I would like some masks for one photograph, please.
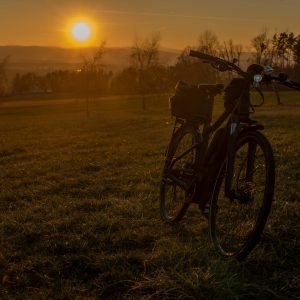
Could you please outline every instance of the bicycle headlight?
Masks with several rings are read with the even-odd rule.
[[[263,78],[262,75],[258,74],[254,75],[254,79],[253,77],[255,83],[257,83],[257,84],[261,82]]]

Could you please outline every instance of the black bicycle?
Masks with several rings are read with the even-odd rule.
[[[250,65],[245,72],[234,63],[196,51],[190,51],[190,55],[210,64],[216,69],[222,72],[227,71],[236,72],[240,78],[234,78],[226,88],[221,84],[191,86],[180,81],[176,87],[174,96],[170,98],[171,113],[175,118],[175,123],[171,140],[167,148],[160,189],[160,211],[162,219],[169,223],[179,222],[183,217],[191,204],[195,202],[204,213],[208,212],[210,237],[219,253],[226,257],[235,257],[239,260],[243,260],[253,249],[258,242],[265,226],[272,204],[275,182],[275,168],[273,152],[269,141],[261,132],[265,127],[249,117],[256,107],[264,104],[264,97],[259,87],[261,83],[275,82],[300,91],[300,84],[289,80],[286,75],[272,76],[272,68],[254,64]],[[225,91],[224,102],[225,110],[213,124],[211,124],[214,100],[214,96]],[[249,92],[253,88],[258,89],[263,101],[258,105],[252,105]]]

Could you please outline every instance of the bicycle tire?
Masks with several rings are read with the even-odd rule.
[[[266,137],[260,132],[256,131],[245,131],[241,135],[236,142],[234,166],[241,161],[243,165],[247,164],[245,172],[241,169],[234,173],[232,185],[236,188],[237,199],[225,197],[224,188],[224,181],[226,170],[226,159],[221,166],[215,184],[213,194],[211,198],[209,218],[209,230],[211,239],[215,246],[219,254],[225,257],[234,257],[239,261],[244,260],[259,242],[270,212],[274,192],[275,180],[275,166],[273,152],[270,144]],[[250,220],[251,213],[252,208],[255,214],[253,220]],[[242,155],[240,154],[245,154],[246,160],[239,159]],[[263,190],[260,190],[259,186],[263,186]],[[264,174],[260,173],[263,168]],[[244,145],[247,148],[243,151]],[[258,167],[253,166],[257,163]],[[243,173],[244,177],[240,177]]]
[[[180,221],[186,213],[190,203],[187,198],[191,196],[189,191],[183,189],[171,179],[170,180],[171,175],[186,181],[187,185],[191,183],[195,178],[196,174],[195,172],[199,157],[199,149],[196,147],[189,153],[184,156],[173,165],[174,159],[175,157],[179,157],[183,152],[190,148],[193,144],[200,143],[201,139],[201,135],[193,125],[183,125],[173,134],[167,151],[163,169],[163,174],[160,186],[160,213],[162,220],[168,223],[175,223]],[[169,193],[168,189],[171,189],[171,193]],[[168,196],[172,198],[170,202]]]

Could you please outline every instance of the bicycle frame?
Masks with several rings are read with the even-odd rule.
[[[197,203],[202,209],[209,200],[217,173],[220,168],[220,160],[222,164],[226,159],[226,170],[225,193],[229,198],[235,195],[231,188],[233,179],[234,153],[234,149],[237,140],[241,132],[245,130],[262,130],[264,127],[253,120],[249,119],[249,105],[250,93],[248,88],[240,98],[231,110],[225,110],[212,125],[208,123],[203,124],[203,128],[201,133],[201,142],[192,145],[172,161],[171,168],[181,159],[195,149],[198,148],[200,157],[200,160],[196,166],[197,176],[193,182],[187,186],[184,182],[182,182],[175,176],[170,176],[171,179],[182,188],[187,191],[196,183],[196,190],[192,198],[192,202]],[[251,166],[254,162],[251,158],[255,149],[251,149],[248,154],[250,158],[246,169],[251,171]],[[193,126],[199,128],[199,124],[195,125],[195,123],[187,121],[185,122],[175,120],[185,126]],[[250,181],[252,175],[249,171],[247,171],[247,177]],[[202,200],[196,200],[201,194]],[[224,127],[220,126],[227,120]],[[209,141],[213,133],[214,135],[211,141]],[[225,146],[226,151],[223,150]]]

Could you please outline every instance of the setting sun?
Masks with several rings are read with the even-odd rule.
[[[78,22],[73,25],[71,32],[74,39],[80,42],[84,42],[88,41],[91,35],[91,27],[85,22]]]

